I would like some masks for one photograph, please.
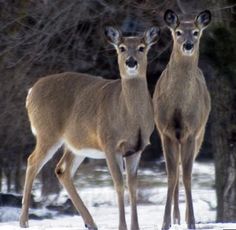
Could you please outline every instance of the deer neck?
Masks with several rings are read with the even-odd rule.
[[[138,77],[134,78],[125,78],[121,80],[122,84],[122,90],[121,95],[126,108],[129,112],[130,113],[136,116],[138,116],[138,112],[140,111],[144,112],[149,110],[147,106],[150,106],[150,97],[147,84],[146,77]]]
[[[198,47],[196,47],[196,51],[195,52],[192,56],[188,56],[184,55],[177,45],[174,43],[173,49],[168,66],[168,70],[169,68],[172,72],[178,74],[176,75],[180,75],[177,77],[187,78],[192,77],[193,73],[197,72],[198,68],[198,64],[199,54]]]
[[[184,56],[174,45],[173,50],[167,67],[166,74],[166,78],[168,79],[166,82],[165,90],[172,93],[171,94],[172,96],[176,98],[176,100],[182,101],[181,97],[186,99],[184,100],[189,100],[193,97],[192,96],[196,90],[196,78],[198,74],[198,51],[194,54],[191,56]]]

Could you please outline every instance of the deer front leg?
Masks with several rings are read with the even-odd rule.
[[[117,193],[118,202],[119,212],[119,230],[127,230],[127,226],[125,217],[124,198],[124,190],[123,173],[122,175],[123,167],[123,160],[122,155],[115,155],[111,153],[107,153],[106,159],[108,167],[112,177],[115,189]]]
[[[82,217],[85,224],[85,227],[90,230],[97,230],[97,227],[91,215],[78,194],[72,180],[74,175],[80,164],[81,164],[85,157],[81,156],[76,156],[68,151],[66,148],[63,156],[59,162],[55,170],[55,172],[60,182],[66,190],[70,196],[71,200],[75,207]]]
[[[177,168],[177,180],[176,185],[174,191],[174,205],[173,216],[173,220],[174,224],[179,224],[180,226],[180,218],[179,203],[179,165]]]
[[[126,166],[127,180],[129,192],[131,207],[131,230],[139,230],[139,226],[137,212],[137,196],[136,192],[137,188],[137,172],[141,154],[141,152],[139,152],[137,153],[125,158]]]
[[[161,139],[162,139],[162,144],[164,152],[165,159],[166,161],[166,165],[168,180],[168,184],[167,197],[164,214],[164,218],[163,222],[162,229],[165,230],[169,229],[171,226],[171,215],[172,199],[174,192],[174,190],[178,181],[178,175],[179,159],[179,153],[178,142],[172,140],[167,136],[163,135]]]
[[[187,139],[187,141],[183,144],[182,145],[181,156],[183,175],[183,183],[185,188],[186,200],[186,220],[188,228],[189,229],[195,229],[195,222],[193,206],[192,201],[191,182],[192,169],[193,165],[195,150],[195,141],[194,137],[191,137]]]

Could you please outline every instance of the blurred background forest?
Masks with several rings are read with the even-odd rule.
[[[236,4],[235,0],[162,0],[72,0],[68,1],[58,0],[53,1],[45,0],[32,1],[28,0],[0,0],[0,111],[0,192],[1,192],[3,178],[6,182],[7,192],[14,192],[21,193],[25,174],[26,159],[33,149],[35,144],[35,140],[31,132],[25,108],[25,100],[28,90],[40,77],[50,74],[66,71],[84,72],[105,77],[104,78],[115,79],[119,77],[115,51],[106,41],[103,34],[105,26],[110,25],[118,27],[127,35],[141,34],[148,27],[154,25],[160,26],[162,31],[161,39],[151,50],[149,54],[148,79],[150,93],[152,94],[157,80],[168,62],[172,46],[171,36],[162,19],[165,10],[170,8],[181,14],[188,13],[194,16],[202,10],[209,9],[212,13],[213,22],[205,32],[201,41],[199,65],[203,70],[212,99],[212,110],[208,124],[204,144],[199,159],[203,160],[210,159],[215,160],[217,203],[218,201],[217,221],[236,221]],[[58,153],[51,162],[47,164],[40,175],[42,183],[42,194],[46,195],[58,191],[60,187],[54,175],[54,167],[60,156]],[[155,131],[151,138],[151,145],[147,147],[143,154],[142,161],[151,164],[162,155],[160,143],[157,133]]]

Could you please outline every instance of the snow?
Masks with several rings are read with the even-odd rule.
[[[84,225],[82,220],[80,216],[66,217],[56,217],[55,219],[33,220],[29,221],[30,226],[29,230],[76,230],[85,230]],[[138,211],[139,211],[139,215],[140,229],[145,230],[157,230],[161,229],[161,225],[163,208],[152,205],[146,205],[148,206],[140,205]],[[89,209],[90,210],[98,226],[98,230],[113,230],[117,229],[118,223],[118,210],[113,207],[94,207]],[[230,223],[201,223],[196,225],[197,229],[214,229],[218,230],[229,229],[236,229],[236,224]],[[0,223],[0,230],[23,230],[18,226],[18,222],[12,221],[13,222]],[[183,230],[187,229],[186,224],[181,224],[180,226],[176,225],[172,226],[171,230]],[[127,225],[130,220],[130,213],[128,209],[126,213],[127,219]],[[203,211],[202,216],[205,215]]]
[[[90,211],[97,225],[99,230],[114,230],[118,228],[118,211],[115,192],[113,188],[109,174],[106,167],[97,167],[92,173],[90,166],[87,173],[86,168],[82,169],[75,181],[76,186],[79,188],[79,192],[86,205]],[[151,169],[141,169],[139,175],[138,208],[139,221],[141,230],[160,230],[163,216],[166,195],[167,183],[166,174],[154,167]],[[216,196],[214,188],[214,166],[212,162],[206,163],[195,163],[193,171],[193,190],[192,188],[196,225],[197,229],[214,229],[218,230],[229,229],[236,229],[236,223],[215,223],[216,209]],[[52,219],[35,220],[29,219],[30,230],[80,230],[85,229],[81,216],[71,216],[59,215],[55,212],[51,212],[48,216],[52,216]],[[0,230],[20,230],[18,221],[20,209],[7,207],[0,207]],[[171,230],[183,230],[187,229],[184,219],[185,213],[185,199],[183,186],[180,184],[180,199],[181,225],[173,225]],[[63,189],[57,200],[53,195],[49,200],[56,200],[57,203],[63,203],[68,198],[66,193]],[[125,197],[127,223],[129,227],[130,219],[130,210],[127,191]],[[49,211],[45,209],[30,209],[30,213],[44,216]],[[40,193],[36,186],[33,192],[37,199],[40,200]]]

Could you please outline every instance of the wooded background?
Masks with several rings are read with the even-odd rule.
[[[149,54],[148,79],[150,93],[152,94],[157,80],[168,62],[172,46],[171,36],[162,19],[165,10],[170,8],[181,14],[188,13],[194,16],[202,10],[209,9],[213,15],[213,21],[211,25],[205,32],[201,41],[199,65],[203,70],[212,99],[212,110],[208,124],[204,144],[199,157],[214,158],[216,171],[216,188],[218,205],[217,214],[217,221],[236,221],[236,4],[235,0],[197,0],[193,1],[181,0],[92,0],[57,0],[53,1],[47,0],[32,1],[28,0],[0,0],[0,112],[0,192],[3,175],[7,180],[8,192],[21,192],[27,157],[34,148],[35,141],[31,132],[25,108],[25,99],[29,88],[41,77],[49,74],[70,71],[83,72],[101,76],[105,78],[114,79],[119,77],[115,51],[105,40],[103,32],[106,25],[110,25],[118,27],[127,35],[141,34],[147,27],[154,25],[160,26],[162,31],[161,39],[152,49]],[[59,190],[56,179],[52,176],[55,164],[60,156],[58,154],[44,169],[41,174],[43,195]],[[152,145],[147,148],[143,155],[143,161],[156,159],[162,152],[156,131],[151,138]]]

